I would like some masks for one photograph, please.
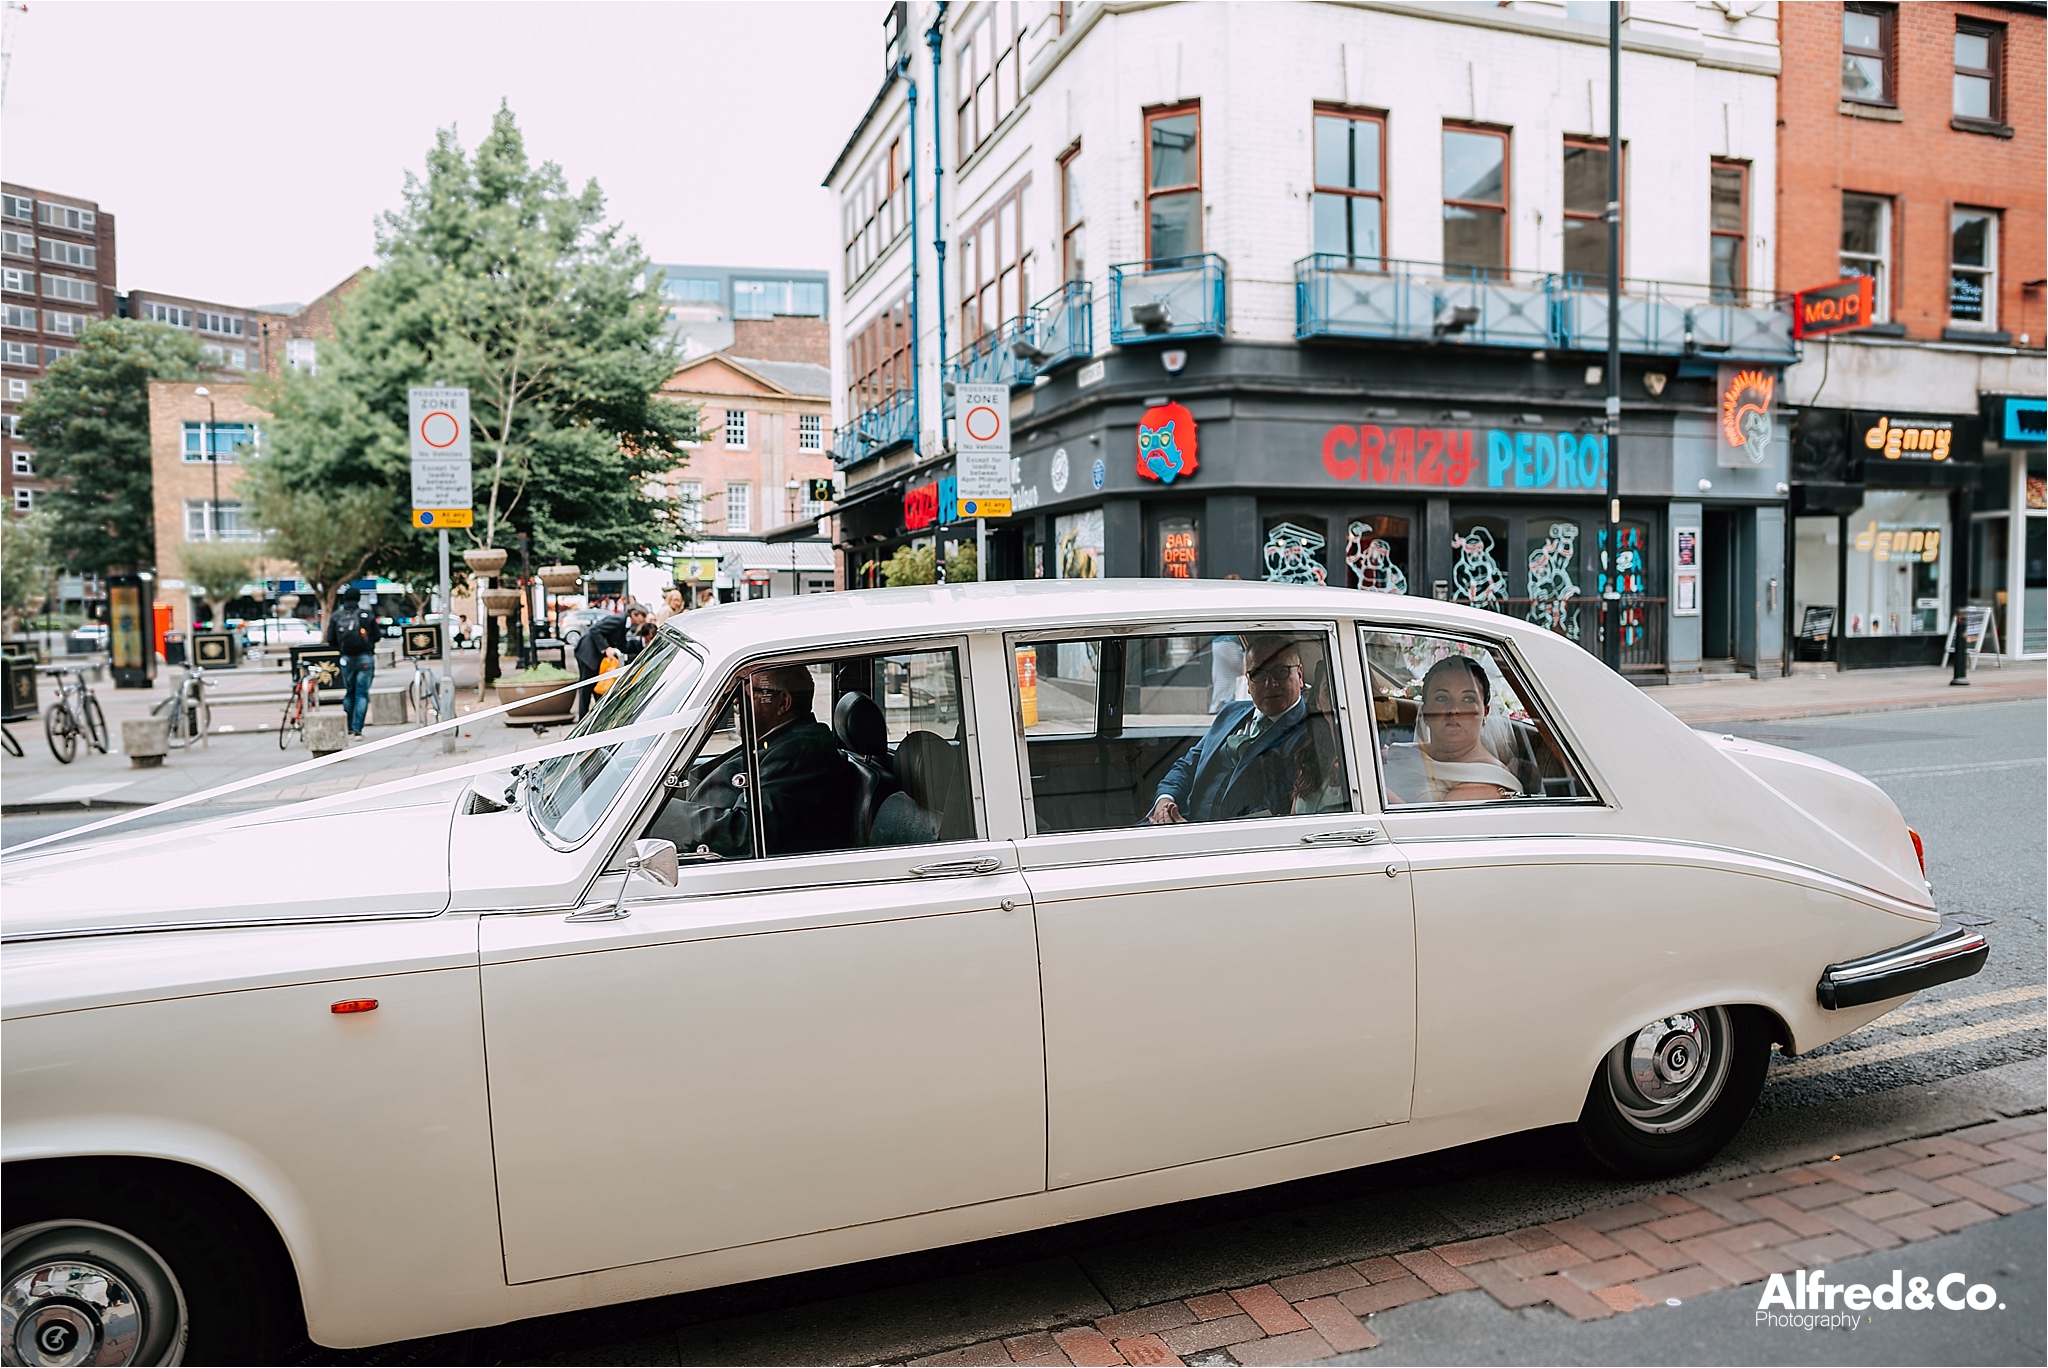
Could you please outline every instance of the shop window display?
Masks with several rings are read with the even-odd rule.
[[[1345,557],[1349,587],[1368,592],[1403,594],[1410,592],[1406,568],[1409,562],[1410,522],[1407,518],[1388,515],[1365,515],[1348,520]]]
[[[1267,582],[1320,585],[1327,583],[1327,571],[1322,558],[1328,540],[1324,534],[1289,520],[1274,519],[1268,521],[1263,549],[1264,577]]]
[[[1871,491],[1860,511],[1850,516],[1846,585],[1846,636],[1938,635],[1947,625],[1945,598],[1948,502],[1944,495],[1909,491]]]

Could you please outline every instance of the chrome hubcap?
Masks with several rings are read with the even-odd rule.
[[[1694,1122],[1717,1099],[1729,1071],[1731,1034],[1727,1010],[1716,1007],[1693,1012],[1680,1013],[1649,1024],[1610,1051],[1606,1070],[1611,1092],[1623,1117],[1640,1130],[1657,1135],[1677,1131]]]
[[[32,1365],[36,1368],[70,1368],[75,1365],[175,1364],[182,1360],[185,1326],[182,1294],[172,1274],[152,1250],[114,1229],[84,1222],[60,1222],[10,1231],[6,1238],[6,1269],[0,1291],[0,1357],[7,1365]]]

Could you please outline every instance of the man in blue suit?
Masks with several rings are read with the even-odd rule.
[[[1303,667],[1297,644],[1285,637],[1255,636],[1244,640],[1245,674],[1251,699],[1227,703],[1202,739],[1176,762],[1161,785],[1147,820],[1154,824],[1215,821],[1290,813],[1295,752],[1307,736]]]

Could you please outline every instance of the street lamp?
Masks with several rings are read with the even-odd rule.
[[[217,452],[215,448],[215,430],[217,423],[215,402],[207,386],[195,386],[194,396],[207,398],[209,418],[203,433],[203,446],[212,470],[212,498],[209,508],[207,523],[209,542],[219,540],[220,497]],[[214,623],[214,627],[217,631],[220,624]]]

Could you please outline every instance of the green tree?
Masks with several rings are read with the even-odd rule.
[[[275,456],[254,461],[241,490],[266,532],[266,555],[293,562],[319,598],[321,624],[328,622],[341,588],[362,576],[396,544],[401,527],[391,518],[389,492],[375,486],[340,489],[295,489],[281,476]]]
[[[573,194],[557,165],[530,165],[513,114],[502,106],[474,157],[464,154],[452,129],[439,133],[423,179],[408,175],[404,207],[380,220],[377,266],[342,307],[317,377],[294,373],[269,396],[274,473],[289,489],[378,489],[396,526],[406,527],[409,496],[408,387],[419,385],[465,386],[470,390],[476,522],[469,539],[477,545],[503,545],[517,532],[530,533],[535,560],[606,566],[667,546],[676,534],[672,506],[646,490],[656,475],[681,465],[698,428],[695,407],[656,396],[675,366],[654,271],[635,241],[603,222],[604,200],[595,181]],[[399,579],[430,571],[432,535],[405,531],[378,566]]]
[[[217,631],[223,622],[225,604],[238,595],[251,576],[252,559],[248,545],[228,542],[191,542],[183,545],[178,558],[188,583],[198,589],[208,604],[210,621]]]
[[[0,514],[0,609],[4,609],[6,634],[14,633],[22,611],[45,601],[51,579],[57,568],[50,549],[50,515],[41,509],[25,513],[10,511]]]
[[[78,351],[57,361],[37,384],[21,410],[20,436],[35,445],[39,469],[54,485],[40,500],[52,514],[51,549],[60,564],[72,570],[100,573],[153,568],[155,557],[148,399],[149,381],[193,379],[201,373],[201,352],[191,334],[162,324],[124,318],[92,322],[80,337]]]

